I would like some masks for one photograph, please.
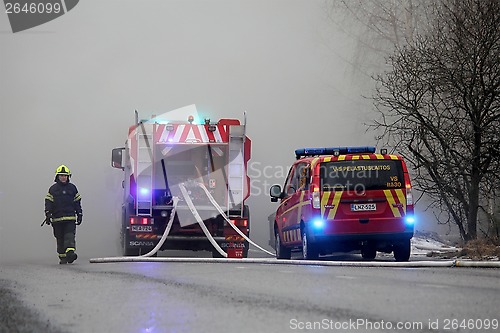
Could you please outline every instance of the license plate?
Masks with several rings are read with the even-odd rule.
[[[152,226],[139,226],[133,225],[132,227],[132,231],[135,232],[152,232]]]
[[[351,211],[375,211],[376,209],[376,204],[374,203],[368,203],[366,204],[351,204]]]

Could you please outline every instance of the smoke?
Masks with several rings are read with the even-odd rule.
[[[0,151],[0,261],[56,260],[55,240],[50,227],[42,227],[44,197],[53,181],[55,169],[60,164],[68,165],[73,174],[72,180],[81,194],[84,219],[77,232],[77,247],[80,258],[118,255],[122,189],[122,171],[110,167],[111,149],[124,145],[136,109],[145,117],[196,103],[202,118],[241,118],[247,110],[247,134],[252,140],[252,195],[249,200],[251,219],[251,239],[266,247],[269,239],[268,216],[277,206],[269,201],[268,190],[271,183],[283,183],[287,168],[294,161],[293,150],[304,146],[363,145],[372,142],[372,135],[365,133],[364,127],[370,104],[359,98],[360,90],[355,79],[349,77],[348,64],[330,52],[332,48],[348,57],[351,51],[342,34],[334,30],[324,10],[322,0],[261,1],[159,1],[87,1],[83,2],[61,18],[23,32],[12,34],[5,14],[0,13],[0,108],[1,112]]]

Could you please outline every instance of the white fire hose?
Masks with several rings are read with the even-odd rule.
[[[271,255],[271,256],[275,256],[275,254],[271,252],[266,250],[255,243],[248,237],[236,226],[232,223],[222,209],[218,204],[205,186],[204,184],[200,183],[196,184],[201,188],[202,188],[213,205],[219,212],[233,229],[248,242],[264,252],[265,252]]]
[[[149,252],[141,256],[145,257],[149,257],[154,255],[161,247],[164,243],[170,230],[173,223],[176,212],[177,205],[179,200],[176,196],[172,198],[173,202],[173,208],[171,212],[169,221],[163,234],[160,240],[156,246]]]
[[[191,212],[200,226],[207,238],[217,251],[225,258],[227,258],[227,254],[219,245],[211,235],[195,207],[183,182],[179,186],[179,187],[184,198]],[[212,204],[233,229],[248,242],[264,252],[272,256],[275,256],[275,254],[266,250],[254,242],[247,236],[236,226],[230,220],[207,189],[203,183],[196,183],[196,185],[203,189],[203,190]],[[169,221],[161,238],[157,245],[149,252],[141,256],[143,257],[151,257],[161,248],[165,241],[172,226],[179,199],[177,197],[173,197],[173,208],[171,212]]]
[[[185,187],[183,183],[182,183],[178,185],[183,195],[185,200],[193,215],[197,221],[204,233],[207,237],[210,242],[215,248],[223,257],[227,258],[227,253],[219,246],[206,227],[203,221],[197,211]]]

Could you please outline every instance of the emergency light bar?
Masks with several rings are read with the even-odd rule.
[[[342,154],[363,153],[375,153],[375,147],[369,146],[360,146],[358,147],[336,147],[314,148],[304,148],[295,150],[296,159],[299,159],[301,157],[311,156],[326,155],[338,155]]]

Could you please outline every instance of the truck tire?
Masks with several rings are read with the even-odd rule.
[[[243,216],[247,218],[249,231],[247,237],[249,237],[250,231],[250,214],[248,205],[244,205]],[[245,246],[243,252],[243,258],[248,258],[249,246],[249,242],[245,240],[244,243]]]
[[[212,258],[225,258],[214,248],[212,251]]]
[[[316,245],[311,243],[309,240],[308,236],[308,232],[304,229],[302,233],[302,247],[303,259],[306,260],[317,260],[319,257],[319,251]]]
[[[132,248],[127,246],[129,240],[125,232],[122,231],[122,252],[123,256],[138,256],[139,254],[139,248]]]
[[[411,252],[411,244],[410,239],[406,240],[397,242],[393,245],[393,249],[395,260],[399,262],[404,262],[409,261],[410,256]]]
[[[137,248],[124,248],[123,251],[123,255],[126,256],[139,256],[139,249]]]
[[[279,235],[279,232],[276,231],[275,234],[275,244],[276,258],[279,259],[290,259],[291,257],[291,249],[288,248],[282,245],[281,239]]]

